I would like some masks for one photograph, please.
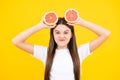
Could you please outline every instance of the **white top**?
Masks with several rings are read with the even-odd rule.
[[[56,49],[55,53],[55,57],[54,57],[52,66],[50,74],[50,80],[76,80],[74,79],[74,75],[73,64],[72,59],[69,52],[69,49],[65,48],[67,49]],[[45,67],[47,55],[47,47],[44,46],[34,45],[34,52],[33,56],[35,57],[44,63],[44,67]],[[90,55],[90,52],[89,43],[85,43],[87,44],[80,45],[78,48],[78,52],[80,59],[80,63],[82,63],[83,60],[89,55]],[[83,67],[81,65],[79,66]],[[83,68],[79,69],[82,70],[82,69]]]

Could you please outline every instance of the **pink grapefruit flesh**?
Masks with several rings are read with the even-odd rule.
[[[65,16],[65,20],[68,22],[73,23],[78,19],[79,15],[77,11],[78,10],[72,9],[68,9],[67,11],[66,9]]]
[[[55,12],[49,12],[45,14],[44,17],[44,22],[48,25],[52,25],[56,24],[56,23],[58,19],[58,17]]]

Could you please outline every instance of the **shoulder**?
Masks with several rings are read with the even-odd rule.
[[[40,50],[38,51],[45,51],[49,48],[48,47],[40,45],[34,44],[34,50],[36,51]]]
[[[34,55],[37,54],[39,55],[45,53],[43,54],[47,54],[47,51],[48,47],[40,45],[36,45],[35,43],[34,48]]]
[[[81,61],[83,61],[87,56],[91,54],[90,49],[90,43],[88,42],[79,46],[78,47],[78,53]]]
[[[90,50],[90,43],[88,42],[89,43],[82,44],[79,46],[78,47],[78,51],[87,51],[85,50],[90,51],[89,48]]]
[[[45,62],[47,54],[47,51],[48,47],[39,45],[34,44],[34,48],[33,55],[31,55],[39,59],[39,60],[43,60],[41,61]]]

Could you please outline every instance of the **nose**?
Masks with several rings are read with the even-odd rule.
[[[64,38],[64,34],[60,34],[60,38]]]

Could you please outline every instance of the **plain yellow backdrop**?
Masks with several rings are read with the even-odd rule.
[[[74,8],[78,10],[81,17],[86,20],[102,26],[103,27],[111,31],[111,34],[109,38],[97,49],[89,56],[83,61],[82,66],[82,75],[81,80],[120,80],[119,71],[120,73],[120,47],[119,49],[120,41],[120,31],[119,33],[120,27],[120,4],[119,0],[5,0],[0,2],[0,54],[0,80],[43,80],[44,72],[43,67],[44,67],[42,62],[31,56],[27,52],[23,51],[16,47],[11,43],[12,38],[14,37],[21,32],[31,27],[39,22],[43,16],[45,12],[50,11],[54,11],[61,17],[65,16],[64,15],[65,10],[69,8]],[[97,35],[89,30],[81,26],[75,26],[75,33],[76,35],[77,45],[88,42],[97,37]],[[37,44],[41,45],[48,46],[49,40],[49,29],[45,29],[36,33],[30,37],[27,41],[28,42],[32,44]]]

